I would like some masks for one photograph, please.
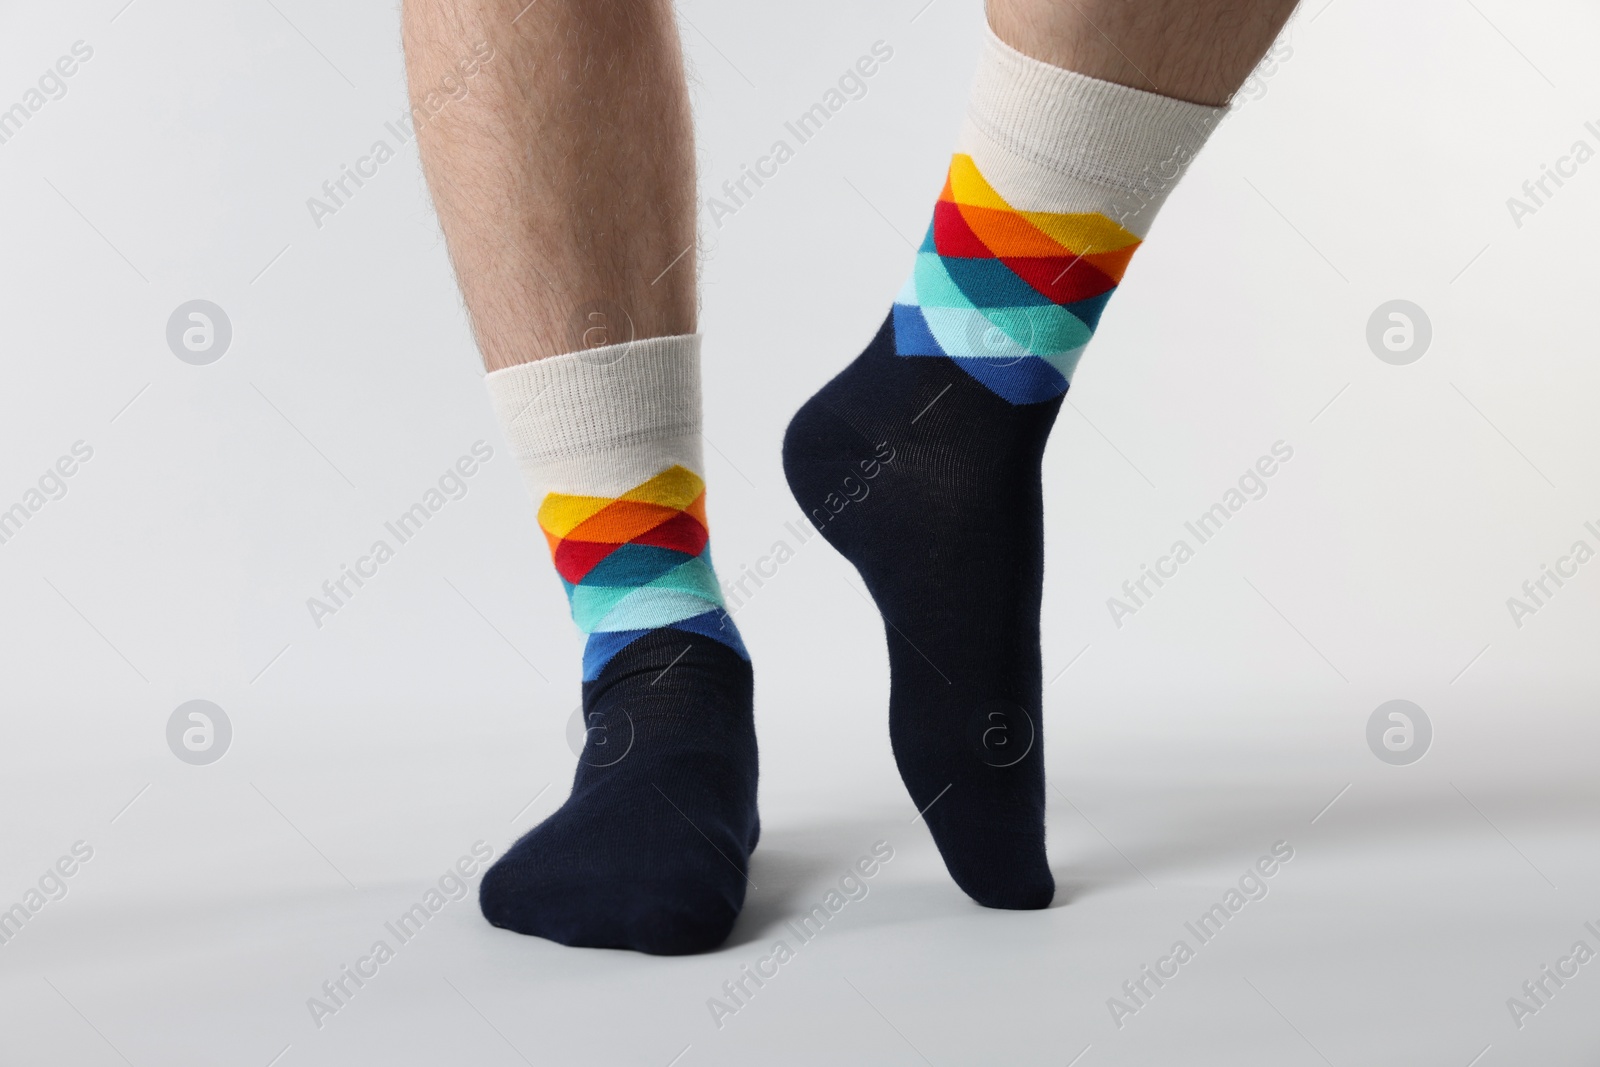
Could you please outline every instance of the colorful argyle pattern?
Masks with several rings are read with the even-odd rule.
[[[676,464],[616,498],[549,493],[539,508],[538,521],[548,540],[555,566],[565,585],[574,621],[589,636],[584,655],[584,681],[594,680],[616,652],[650,631],[670,627],[717,639],[748,660],[742,641],[726,610],[709,555],[704,484],[700,476]]]
[[[979,382],[1012,404],[1034,403],[1062,395],[1104,309],[1140,240],[1099,212],[1057,213],[1016,210],[993,189],[969,155],[956,154],[911,278],[896,299],[893,314],[897,354],[901,356],[947,356]]]

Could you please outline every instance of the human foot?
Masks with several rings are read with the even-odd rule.
[[[723,601],[710,559],[699,431],[699,337],[684,336],[632,342],[518,365],[489,375],[491,395],[539,510],[538,517],[576,622],[585,633],[583,706],[587,738],[570,797],[558,811],[527,834],[485,875],[479,898],[486,919],[498,926],[572,945],[625,948],[665,955],[705,951],[725,939],[743,904],[748,858],[758,835],[756,804],[757,763],[749,657]]]
[[[801,408],[786,432],[783,464],[795,497],[823,534],[858,570],[884,619],[891,668],[890,735],[899,770],[955,881],[979,903],[1000,908],[1044,908],[1055,891],[1045,852],[1039,615],[1043,574],[1042,453],[1075,367],[1156,211],[1222,112],[1073,73],[1021,54],[990,33],[986,42],[960,143],[913,271],[872,345]]]

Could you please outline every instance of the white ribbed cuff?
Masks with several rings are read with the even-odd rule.
[[[985,40],[969,102],[968,120],[996,145],[1024,159],[1076,180],[1129,189],[1148,183],[1150,174],[1176,161],[1181,166],[1196,153],[1228,109],[1200,105],[1093,78],[1031,58],[1002,41],[986,25]]]
[[[611,497],[619,496],[673,465],[680,465],[699,474],[703,471],[701,435],[700,335],[679,335],[590,349],[502,369],[487,375],[488,389],[505,436],[523,474],[530,495],[538,503],[550,492]]]
[[[645,339],[547,358],[491,372],[486,379],[491,397],[509,444],[519,458],[538,460],[576,457],[666,438],[699,434],[701,423],[700,334]]]

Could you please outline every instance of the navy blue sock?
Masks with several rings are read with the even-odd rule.
[[[1087,77],[1025,55],[988,32],[964,123],[928,230],[885,324],[867,350],[803,406],[789,427],[784,446],[785,473],[803,510],[861,574],[885,621],[891,670],[890,733],[899,769],[956,882],[979,903],[1002,908],[1044,908],[1055,890],[1045,853],[1039,616],[1043,574],[1041,464],[1044,445],[1079,361],[1160,206],[1225,109],[1207,107]]]
[[[892,316],[865,352],[800,408],[787,430],[783,458],[788,481],[800,506],[828,541],[856,567],[884,618],[892,678],[888,725],[899,772],[957,884],[980,904],[1000,908],[1042,908],[1051,902],[1055,885],[1045,855],[1039,616],[1043,567],[1040,465],[1046,439],[1061,404],[1060,396],[1034,403],[1012,404],[949,359],[897,356]]]
[[[482,912],[493,925],[575,946],[631,949],[656,954],[681,954],[711,950],[726,939],[743,905],[749,858],[760,833],[756,809],[757,756],[752,714],[752,676],[749,661],[720,641],[680,629],[659,629],[633,641],[612,657],[596,679],[583,684],[583,708],[589,729],[570,797],[562,807],[520,839],[485,875],[479,891]]]
[[[575,622],[586,635],[582,666],[585,743],[570,796],[560,809],[514,844],[484,878],[479,894],[483,914],[494,925],[572,945],[676,954],[709,950],[726,939],[744,902],[749,854],[757,842],[757,761],[749,655],[724,604],[711,559],[701,452],[699,336],[647,338],[518,364],[487,376],[491,397],[538,510],[538,521]]]

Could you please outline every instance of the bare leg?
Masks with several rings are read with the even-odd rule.
[[[584,745],[567,802],[516,841],[482,877],[479,907],[493,925],[571,945],[672,954],[709,950],[727,937],[746,898],[748,860],[759,836],[752,668],[737,628],[725,610],[707,546],[693,246],[696,226],[691,117],[671,0],[404,0],[405,44],[423,162],[489,377],[488,391],[527,485],[577,625],[587,636],[582,660]],[[470,76],[457,63],[491,54]]]
[[[588,311],[602,302],[625,312],[638,338],[694,333],[696,326],[694,241],[696,230],[692,124],[671,0],[404,0],[404,42],[413,106],[427,113],[427,98],[449,79],[463,81],[456,65],[486,42],[494,56],[465,82],[469,90],[420,124],[419,145],[425,170],[485,364],[491,370],[593,346]]]
[[[404,0],[405,47],[423,162],[486,366],[508,434],[541,503],[541,521],[585,632],[585,721],[632,708],[641,736],[622,762],[581,761],[571,798],[487,872],[480,900],[491,923],[566,943],[683,953],[720,944],[743,905],[746,863],[758,836],[748,656],[724,612],[704,552],[698,454],[698,385],[690,335],[695,329],[695,200],[690,117],[671,0]],[[926,667],[890,645],[896,692],[913,711],[890,715],[897,759],[920,812],[951,791],[927,817],[956,880],[983,904],[1024,909],[1048,904],[1055,884],[1044,861],[1042,755],[1025,764],[973,760],[966,741],[973,714],[1003,697],[1005,721],[1039,722],[1037,459],[1055,407],[1028,399],[1022,427],[973,381],[951,378],[944,389],[914,389],[864,403],[874,417],[945,398],[916,431],[931,435],[968,405],[967,428],[1000,421],[993,441],[1016,440],[1035,450],[1019,459],[990,446],[983,455],[1004,461],[981,485],[1013,487],[1031,512],[993,536],[906,553],[902,546],[946,529],[963,535],[1004,514],[1011,495],[990,503],[935,489],[933,503],[966,505],[945,524],[917,495],[916,451],[879,453],[876,469],[898,462],[876,498],[900,480],[909,529],[892,535],[874,597],[905,580],[951,611],[920,611],[890,627],[958,676],[923,701],[901,683]],[[992,0],[991,24],[1024,57],[992,55],[988,96],[1028,58],[1178,98],[1154,106],[1084,89],[1053,67],[1007,98],[1034,107],[1046,82],[1088,106],[1121,110],[1109,130],[1229,96],[1255,64],[1293,5],[1286,0],[1212,0],[1197,10],[1176,0]],[[1007,106],[996,112],[1041,149],[1002,162],[993,173],[1046,200],[1021,207],[1062,238],[1062,260],[1099,256],[1056,290],[1067,272],[1030,282],[1093,320],[1137,240],[1107,219],[1085,232],[1082,212],[1048,198],[1086,196],[1085,182],[1050,191],[1056,172],[1028,174],[1048,155],[1079,152],[1074,129],[1044,130]],[[662,339],[633,353],[628,366],[545,359],[629,336],[588,338],[599,306],[626,314],[634,337]],[[637,573],[671,564],[671,596],[616,598]],[[913,574],[915,558],[999,563],[996,574]],[[468,89],[437,109],[429,97],[487,48]],[[840,482],[821,445],[805,460],[819,486]],[[1152,151],[1165,127],[1144,131],[1109,161],[1126,165],[1128,150]],[[1008,248],[1035,223],[1012,218],[989,237]],[[993,213],[995,200],[953,168],[962,195]],[[1059,312],[1046,320],[1051,345],[1077,336]],[[649,506],[679,513],[658,528],[634,530]],[[950,364],[910,360],[914,374],[966,374]],[[865,469],[859,439],[844,442],[844,470]],[[1046,231],[1012,248],[1013,257],[1039,257]],[[958,622],[923,638],[919,623]],[[908,409],[896,432],[921,420]],[[632,680],[669,676],[666,687]]]
[[[1292,9],[1292,0],[988,0],[993,36],[985,34],[967,115],[927,235],[882,327],[867,349],[800,409],[785,434],[784,469],[802,512],[823,516],[820,534],[854,565],[884,618],[891,674],[889,722],[893,750],[904,784],[956,883],[981,905],[1014,910],[1048,907],[1056,890],[1045,847],[1044,708],[1039,618],[1044,570],[1043,450],[1074,370],[1162,203],[1218,118],[1219,107],[1249,74]],[[841,511],[827,504],[858,471],[874,476],[869,503]],[[1125,584],[1132,605],[1107,601],[1117,627],[1169,571]]]
[[[1220,106],[1240,87],[1271,44],[1296,5],[1296,0],[988,0],[988,15],[996,36],[1029,56],[1089,76],[1197,103]]]

